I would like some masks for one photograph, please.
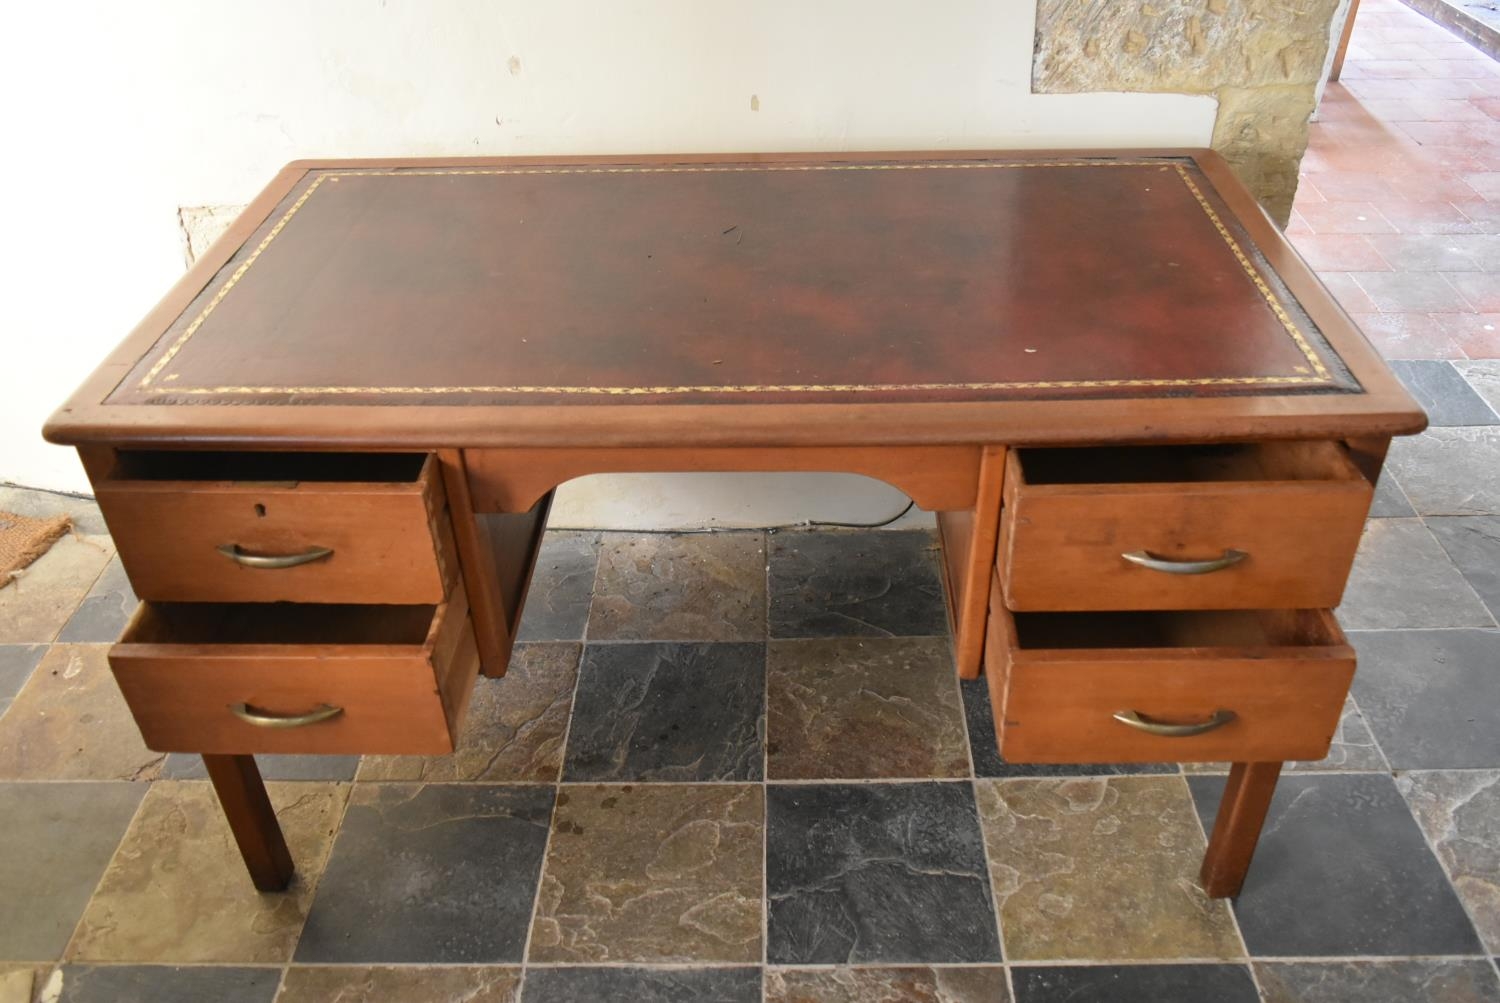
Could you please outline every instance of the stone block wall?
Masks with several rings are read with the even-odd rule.
[[[1225,157],[1281,226],[1289,216],[1308,133],[1307,128],[1328,49],[1331,24],[1339,0],[1038,0],[1032,91],[1039,93],[1071,93],[1101,91],[1172,92],[1215,95],[1220,102],[1211,145]]]

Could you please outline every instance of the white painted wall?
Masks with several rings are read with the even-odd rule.
[[[1029,88],[1035,0],[615,0],[611,2],[500,0],[85,0],[9,6],[0,38],[0,94],[5,94],[4,239],[0,243],[0,481],[80,492],[88,487],[72,453],[41,442],[40,424],[183,269],[177,207],[245,203],[284,161],[308,156],[713,151],[1148,145],[1208,145],[1216,106],[1212,98],[1171,95],[1031,95]],[[814,478],[744,482],[695,478],[596,484],[566,500],[559,517],[643,526],[703,521],[729,496],[741,523],[780,521],[791,510],[812,518],[869,518],[890,510],[893,495],[863,481]]]

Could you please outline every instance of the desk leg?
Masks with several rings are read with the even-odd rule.
[[[1215,821],[1200,874],[1201,882],[1207,895],[1214,898],[1233,897],[1239,893],[1249,867],[1283,764],[1279,762],[1233,763]]]
[[[203,761],[255,887],[262,892],[284,891],[292,879],[294,865],[253,756],[249,755],[217,755],[203,754]]]

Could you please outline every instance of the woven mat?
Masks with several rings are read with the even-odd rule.
[[[0,587],[4,587],[21,571],[46,552],[52,544],[69,530],[72,522],[68,516],[62,515],[41,519],[0,511]]]

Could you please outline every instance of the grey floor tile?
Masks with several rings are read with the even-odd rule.
[[[983,844],[972,787],[969,783],[887,783],[854,785],[771,785],[767,792],[767,835],[768,959],[774,964],[966,963],[1001,960]]]
[[[1500,762],[1500,632],[1489,630],[1360,631],[1349,634],[1360,659],[1352,691],[1393,770],[1491,768]]]
[[[652,535],[604,534],[587,630],[588,640],[729,641],[759,641],[765,637],[765,535],[757,532],[729,532],[720,534]]]
[[[1481,360],[1459,361],[1453,364],[1472,387],[1496,412],[1500,414],[1500,360],[1494,359]]]
[[[6,903],[26,903],[25,909],[0,908],[0,960],[47,961],[59,958],[146,791],[146,785],[121,782],[73,782],[65,783],[0,783],[0,872],[0,885]]]
[[[1283,777],[1279,784],[1246,881],[1233,907],[1251,957],[1341,957],[1371,955],[1476,955],[1482,950],[1475,931],[1390,777],[1373,773]],[[1189,777],[1189,782],[1205,829],[1210,828],[1224,787],[1221,778]]]
[[[278,781],[346,781],[354,779],[360,763],[360,757],[353,755],[303,755],[264,754],[254,757],[263,779]],[[160,775],[162,779],[186,780],[208,779],[201,756],[189,753],[172,753],[165,758]]]
[[[939,573],[936,534],[919,531],[861,531],[843,532],[782,533],[771,537],[769,558],[770,634],[773,638],[860,636],[944,636],[948,631],[945,597]]]
[[[1417,436],[1398,438],[1392,444],[1388,460],[1414,509],[1421,515],[1487,515],[1500,513],[1500,427],[1432,428]]]
[[[9,485],[0,485],[0,510],[7,511],[36,518],[49,517],[59,514],[70,515],[75,531],[88,535],[105,535],[108,531],[97,504],[93,499]]]
[[[1429,530],[1417,519],[1380,519],[1367,522],[1338,614],[1339,622],[1349,630],[1437,627],[1494,626],[1495,620]]]
[[[544,968],[532,967],[527,973],[521,1003],[676,1003],[760,1003],[762,972],[758,967],[698,969],[685,968],[665,969],[619,967],[588,967]]]
[[[96,966],[69,964],[61,968],[61,994],[55,997],[57,1003],[211,1003],[270,1003],[275,998],[281,977],[280,967],[182,967],[158,965],[126,965]]]
[[[1447,553],[1449,557],[1494,616],[1500,619],[1500,516],[1473,516],[1469,517],[1430,517],[1425,521],[1428,527]]]
[[[138,603],[122,564],[117,554],[110,561],[57,637],[59,642],[114,643],[122,633]]]
[[[1485,959],[1404,960],[1380,961],[1370,959],[1344,962],[1256,962],[1254,967],[1267,1003],[1442,1003],[1500,1003],[1500,980]]]
[[[301,963],[505,963],[521,961],[552,810],[553,790],[549,787],[521,787],[359,784],[355,788],[294,958]]]
[[[841,967],[812,969],[772,968],[766,972],[766,1003],[1008,1003],[1010,998],[1005,969],[997,966],[957,966]]]
[[[47,651],[47,644],[0,644],[0,715],[4,714],[14,698],[28,680],[32,672],[42,660]]]
[[[1437,360],[1392,360],[1387,363],[1427,413],[1431,427],[1488,425],[1500,423],[1500,418],[1451,363]]]
[[[987,680],[981,679],[961,681],[961,688],[975,775],[982,778],[1067,777],[1167,774],[1179,772],[1176,763],[1116,764],[1022,764],[1006,762],[998,752]]]
[[[1068,967],[1017,967],[1012,969],[1016,1003],[1165,1003],[1170,1000],[1185,1003],[1260,1003],[1249,968],[1243,965],[1205,964],[1140,965],[1107,965]]]
[[[275,1003],[518,1003],[522,970],[518,967],[493,966],[293,966],[288,969],[281,993]]]
[[[645,780],[698,781],[759,780],[763,774],[763,739],[765,727],[765,643],[635,643],[586,645],[580,671],[564,765],[564,779],[571,781],[622,781]]]
[[[1369,513],[1370,518],[1410,517],[1416,514],[1391,468],[1388,466],[1383,469],[1377,484]]]
[[[1500,951],[1500,768],[1489,770],[1409,772],[1397,776],[1397,785],[1474,920],[1482,939],[1490,951]]]
[[[517,636],[519,642],[582,640],[587,623],[599,559],[600,538],[598,533],[570,531],[547,532],[534,570]]]

